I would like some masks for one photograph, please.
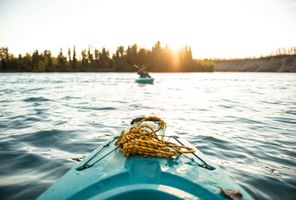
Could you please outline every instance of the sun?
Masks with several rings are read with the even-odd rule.
[[[177,43],[172,43],[174,44],[169,44],[168,46],[171,51],[175,54],[176,54],[181,50],[182,46],[181,45]]]

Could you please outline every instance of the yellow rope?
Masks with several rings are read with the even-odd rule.
[[[130,155],[141,155],[147,157],[153,157],[168,158],[182,154],[187,153],[193,153],[194,149],[186,146],[178,145],[174,143],[170,142],[164,140],[164,135],[166,127],[166,123],[161,119],[155,116],[151,116],[143,119],[138,122],[130,128],[128,132],[122,131],[118,139],[115,143],[124,154],[127,158]],[[154,122],[154,126],[148,123],[146,122]],[[159,124],[157,128],[154,128],[155,124]]]

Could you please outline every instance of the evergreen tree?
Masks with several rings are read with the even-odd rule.
[[[104,48],[102,48],[102,51],[99,57],[99,65],[104,68],[108,67],[112,63],[109,61],[111,61],[110,57],[108,56],[110,56],[109,51]]]
[[[73,52],[72,65],[74,68],[75,68],[78,62],[77,58],[76,57],[76,48],[74,44]]]
[[[68,50],[68,62],[71,63],[72,63],[71,56],[71,51],[69,47]]]
[[[33,71],[37,72],[38,71],[39,71],[40,58],[38,50],[35,50],[32,55],[32,65]]]
[[[62,68],[64,69],[67,63],[67,61],[66,57],[64,57],[62,48],[60,48],[60,50],[59,54],[57,58],[57,65]]]
[[[9,60],[9,56],[8,49],[7,47],[4,47],[0,48],[0,65],[4,71],[5,69],[6,71],[6,68],[8,64]]]
[[[44,52],[45,62],[45,67],[46,69],[44,70],[48,71],[52,71],[53,63],[53,59],[51,55],[51,52],[49,50],[45,50]]]
[[[95,63],[98,63],[100,54],[99,50],[95,49],[94,51],[95,59]]]
[[[119,46],[117,49],[116,53],[117,53],[120,58],[123,58],[124,56],[124,47],[123,46]]]
[[[82,65],[85,66],[88,64],[88,60],[87,56],[86,49],[83,49],[81,53],[82,59]]]
[[[91,52],[90,45],[88,48],[88,59],[91,64],[95,63],[94,62],[93,55]]]

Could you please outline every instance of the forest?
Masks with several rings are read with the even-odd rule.
[[[182,48],[177,52],[173,52],[168,46],[163,46],[158,40],[151,49],[141,48],[136,44],[130,45],[126,48],[123,46],[118,46],[116,52],[111,55],[110,51],[106,48],[98,49],[89,47],[81,51],[80,54],[76,52],[76,47],[68,48],[67,54],[63,54],[63,49],[61,49],[57,56],[53,56],[50,50],[44,50],[42,53],[36,50],[31,54],[27,53],[24,55],[19,54],[18,57],[9,52],[8,47],[0,47],[0,72],[133,72],[137,70],[132,66],[134,65],[145,66],[150,72],[210,72],[214,71],[214,67],[210,62],[193,59],[190,45]]]

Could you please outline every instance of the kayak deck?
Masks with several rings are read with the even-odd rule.
[[[95,151],[68,172],[44,193],[38,199],[134,199],[199,199],[210,200],[228,199],[220,193],[221,188],[228,189],[239,190],[243,195],[244,199],[252,199],[241,187],[233,182],[215,165],[207,161],[211,166],[214,166],[215,170],[210,170],[200,166],[203,164],[193,155],[187,157],[183,156],[169,159],[161,158],[146,158],[138,156],[126,157],[114,146],[115,138],[95,150]],[[206,161],[205,156],[199,151],[184,140],[178,139],[184,144],[194,148],[197,156]]]

